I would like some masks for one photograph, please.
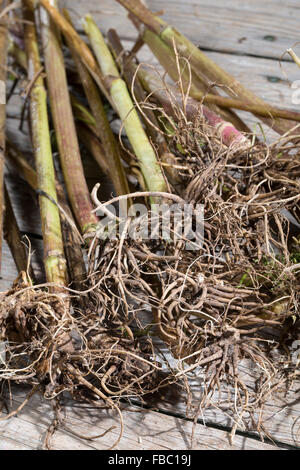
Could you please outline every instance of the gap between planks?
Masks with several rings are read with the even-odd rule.
[[[186,450],[191,449],[191,441],[194,424],[183,419],[154,411],[147,411],[135,406],[124,406],[123,415],[125,425],[123,438],[115,449],[122,450]],[[51,440],[53,449],[108,449],[117,438],[119,433],[119,419],[113,412],[82,405],[74,405],[70,402],[66,406],[66,415],[65,426],[56,432]],[[40,449],[53,416],[51,404],[35,395],[17,417],[7,421],[0,422],[0,449],[6,446],[5,442],[1,444],[2,436],[9,440],[11,448],[16,450],[24,446],[35,449]],[[230,445],[228,434],[222,430],[209,428],[197,423],[194,428],[193,450],[276,450],[274,446],[243,436],[236,436],[233,445]],[[14,386],[14,393],[13,407],[17,407],[26,396],[25,389]],[[103,433],[112,427],[116,426],[103,437],[94,441],[87,441],[74,436],[70,430],[85,436],[95,436]]]

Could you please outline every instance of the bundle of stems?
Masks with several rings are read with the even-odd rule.
[[[41,29],[43,44],[45,65],[51,110],[55,131],[63,174],[74,215],[83,234],[93,231],[97,223],[97,216],[92,212],[93,208],[84,174],[79,147],[70,99],[63,55],[57,29],[42,6],[40,9]],[[51,3],[55,6],[55,1]]]
[[[67,43],[70,50],[78,72],[87,99],[94,119],[94,126],[98,136],[101,141],[109,172],[110,177],[115,189],[117,195],[125,194],[129,193],[129,189],[127,180],[123,165],[122,165],[120,152],[116,141],[112,131],[98,90],[93,79],[85,65],[81,63],[81,59],[76,50],[72,42],[68,36],[66,36]],[[92,153],[94,155],[99,155],[99,150],[97,151],[94,143]],[[64,9],[64,14],[67,21],[71,22],[67,11]]]
[[[232,109],[248,110],[282,134],[300,120],[299,114],[266,105],[219,67],[177,31],[147,9],[140,0],[117,0],[127,8],[141,35],[130,52],[125,52],[117,31],[109,30],[106,41],[92,17],[85,16],[83,25],[91,47],[77,34],[66,10],[59,11],[55,0],[22,0],[25,50],[21,50],[23,39],[10,45],[10,53],[19,65],[18,74],[27,76],[26,98],[29,102],[29,127],[35,163],[35,167],[4,134],[5,108],[0,108],[0,183],[3,187],[3,151],[6,143],[6,159],[38,196],[42,226],[46,283],[34,286],[34,275],[12,206],[9,192],[5,189],[4,234],[25,286],[15,282],[10,290],[0,294],[0,339],[8,342],[6,365],[0,368],[0,382],[23,380],[52,400],[65,391],[80,400],[85,399],[97,407],[106,406],[117,411],[123,424],[119,403],[120,398],[145,396],[182,378],[188,383],[188,373],[199,367],[203,376],[203,410],[223,384],[234,387],[236,424],[246,410],[253,422],[256,410],[285,379],[294,377],[294,369],[288,372],[270,356],[270,347],[287,349],[296,336],[299,319],[299,249],[291,243],[290,224],[284,219],[283,210],[294,212],[299,200],[300,155],[297,135],[287,135],[270,145],[258,141]],[[116,196],[104,202],[98,199],[96,185],[90,196],[80,152],[80,143],[86,148],[113,184]],[[152,73],[138,62],[136,53],[145,42],[176,85],[169,85],[163,75]],[[159,336],[181,368],[164,378],[151,335]],[[244,384],[238,363],[246,358],[259,365],[260,378],[255,389]],[[0,80],[4,79],[7,30],[0,15]],[[133,210],[126,218],[109,210],[114,204],[124,202]],[[134,200],[150,199],[143,213],[134,217]],[[150,326],[144,327],[144,305],[154,313]],[[219,85],[232,97],[221,97],[211,83]],[[59,165],[51,145],[51,134],[57,144]],[[72,66],[65,59],[64,46],[71,52]],[[97,210],[105,216],[104,225],[96,215]],[[297,64],[297,55],[288,51]],[[119,140],[114,125],[118,124]]]
[[[70,208],[65,196],[64,189],[61,183],[60,184],[56,178],[56,188],[58,205],[60,212],[60,216],[64,249],[68,271],[68,279],[73,288],[80,290],[82,290],[83,283],[86,278],[86,269],[81,246],[83,242],[82,238],[79,233]],[[9,141],[7,141],[6,159],[26,182],[35,193],[38,193],[38,180],[36,171],[34,170],[25,157],[16,146]]]
[[[119,72],[112,55],[100,31],[91,16],[85,16],[84,28],[88,36],[95,54],[99,63],[107,90],[124,126],[125,130],[134,152],[140,164],[147,186],[150,191],[167,191],[166,182],[157,160],[155,152],[143,127],[125,82],[120,76]]]
[[[262,112],[264,107],[267,112],[273,118],[266,118],[258,113],[253,111],[254,115],[261,118],[263,122],[280,134],[283,134],[289,131],[295,126],[295,122],[288,122],[280,118],[273,116],[268,105],[261,99],[241,84],[237,80],[208,57],[196,46],[173,27],[168,24],[145,7],[145,5],[139,0],[116,0],[123,6],[147,28],[157,35],[167,46],[173,50],[175,44],[177,52],[188,61],[194,74],[200,79],[214,83],[224,87],[224,91],[228,94],[241,100],[245,101],[246,108],[250,105],[255,106],[259,106]],[[220,98],[212,98],[216,101]],[[232,107],[232,101],[229,106]],[[223,107],[225,102],[223,100]]]
[[[6,110],[5,102],[6,98],[5,86],[6,80],[7,51],[8,45],[8,37],[7,14],[3,14],[5,9],[9,5],[9,0],[0,0],[0,15],[1,13],[0,22],[0,271],[1,273],[2,246],[3,213],[4,207],[4,163],[5,141],[5,132]]]
[[[128,87],[137,103],[145,103],[147,100],[147,94],[140,81],[136,73],[137,69],[130,54],[126,54],[119,37],[117,33],[114,29],[109,30],[107,35],[111,49],[122,73],[126,81]],[[157,148],[158,155],[160,160],[165,166],[164,168],[171,183],[176,185],[178,181],[177,173],[173,167],[176,163],[176,159],[169,149],[164,135],[159,131],[160,125],[155,113],[152,109],[146,106],[143,110],[142,117],[148,135],[151,139],[151,141]]]
[[[141,165],[145,165],[145,171],[142,171],[145,176],[146,183],[154,190],[166,190],[166,184],[161,170],[157,162],[156,155],[142,126],[131,99],[125,83],[120,77],[112,56],[107,47],[100,32],[91,18],[85,18],[85,27],[89,30],[88,34],[95,48],[95,54],[100,64],[100,68],[87,46],[74,29],[67,18],[62,15],[46,0],[40,0],[40,2],[47,10],[53,20],[63,33],[72,45],[72,47],[93,77],[103,94],[117,111],[123,122],[125,129],[134,151]],[[105,77],[107,71],[109,76],[112,71],[112,77]],[[101,57],[103,52],[104,61],[102,62]],[[100,70],[104,65],[104,69]]]
[[[44,80],[41,74],[41,63],[39,53],[37,38],[34,22],[33,4],[31,0],[23,0],[23,16],[26,21],[24,28],[25,41],[28,69],[28,78],[32,83],[30,98],[30,119],[32,136],[32,140],[38,184],[39,198],[43,237],[44,247],[44,263],[47,281],[59,285],[67,285],[67,274],[66,263],[64,252],[59,210],[57,203],[54,166],[51,146],[47,107],[47,100],[46,91],[44,85]]]
[[[39,0],[39,2],[47,11],[51,17],[55,24],[68,39],[72,44],[73,47],[76,51],[81,60],[89,71],[105,97],[110,103],[110,97],[107,91],[103,81],[103,76],[99,67],[93,55],[90,50],[86,44],[67,19],[47,0]]]

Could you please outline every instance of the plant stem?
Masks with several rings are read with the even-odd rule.
[[[30,98],[30,111],[32,139],[38,183],[38,188],[42,193],[39,198],[44,246],[44,262],[47,281],[55,283],[59,285],[66,285],[67,281],[66,262],[64,255],[63,244],[59,214],[59,210],[57,206],[53,201],[57,201],[55,182],[55,177],[51,146],[47,109],[47,97],[42,76],[40,75],[41,65],[34,22],[33,6],[31,0],[23,0],[23,6],[24,18],[26,21],[24,28],[25,32],[25,40],[28,68],[28,78],[32,83]]]
[[[98,135],[102,143],[109,170],[110,177],[115,189],[117,195],[128,194],[129,192],[129,188],[125,172],[121,160],[120,152],[109,122],[99,93],[94,81],[89,72],[82,63],[73,45],[72,41],[67,38],[67,42],[78,71],[91,111],[95,121],[95,127]],[[63,11],[68,21],[71,21],[66,11]]]
[[[99,133],[96,128],[96,121],[91,112],[87,107],[78,100],[75,96],[71,94],[71,102],[75,119],[80,121],[84,123],[84,124],[88,126],[99,136]]]
[[[300,122],[300,113],[288,110],[282,109],[266,104],[262,105],[258,104],[253,104],[247,103],[241,100],[215,95],[208,94],[204,96],[201,92],[194,91],[189,95],[197,100],[203,100],[204,103],[213,103],[219,106],[228,108],[232,108],[241,110],[246,111],[260,117],[280,118],[286,120]]]
[[[207,96],[209,87],[208,83],[200,79],[193,71],[188,69],[186,61],[183,61],[176,57],[174,50],[169,47],[154,33],[150,30],[144,28],[141,33],[145,42],[172,79],[173,81],[177,83],[180,77],[184,93],[189,92],[189,95],[195,98],[195,94],[202,99]],[[238,130],[245,132],[250,132],[250,130],[244,123],[232,110],[219,107],[218,98],[219,96],[215,88],[208,95],[213,98],[210,102],[209,98],[205,102],[210,104],[210,108],[223,119],[226,121],[230,121],[236,128]],[[214,100],[215,95],[217,99]]]
[[[85,65],[93,77],[99,87],[106,98],[110,101],[110,97],[104,85],[102,76],[101,71],[93,55],[88,47],[73,27],[69,22],[56,8],[52,6],[48,0],[39,0],[39,2],[47,11],[56,25],[62,32],[67,39],[71,42],[74,48],[79,56],[81,60]]]
[[[287,51],[286,51],[290,56],[299,68],[300,68],[300,59],[297,55],[293,50],[293,49],[289,48],[291,49],[287,49]]]
[[[2,239],[3,221],[4,199],[4,164],[5,142],[6,111],[6,107],[5,103],[6,97],[5,87],[6,79],[7,50],[8,46],[8,38],[7,15],[4,15],[0,20],[0,270],[1,272],[2,252]],[[0,14],[8,4],[7,0],[0,0]]]
[[[94,230],[98,220],[96,216],[93,212],[93,207],[84,174],[76,131],[69,94],[63,55],[59,39],[56,28],[44,8],[40,8],[41,31],[44,53],[44,57],[46,70],[50,104],[62,168],[68,194],[75,217],[82,233],[84,234]]]
[[[126,84],[120,77],[117,67],[100,31],[93,20],[89,15],[85,17],[84,27],[89,38],[103,74],[106,86],[110,94],[115,107],[122,121],[129,140],[138,159],[149,191],[166,191],[166,184],[161,169],[158,164],[155,153],[144,130],[127,88]]]
[[[136,100],[140,103],[146,102],[147,98],[147,94],[144,89],[136,73],[137,68],[129,55],[127,55],[121,43],[119,36],[115,30],[112,29],[108,31],[108,38],[111,48],[125,79],[130,91],[133,88]],[[176,163],[176,159],[169,149],[165,138],[163,134],[157,131],[160,127],[160,125],[153,110],[148,107],[144,107],[142,116],[148,135],[157,147],[160,158],[162,162],[168,164],[165,170],[168,176],[168,180],[175,185],[178,183],[178,174],[171,166]]]
[[[77,131],[80,139],[98,164],[102,171],[106,176],[109,176],[111,172],[111,169],[105,155],[104,149],[99,139],[88,127],[83,124],[77,124]],[[128,194],[128,191],[122,194]]]
[[[23,271],[26,272],[31,280],[34,280],[34,276],[32,268],[30,263],[28,263],[28,254],[24,244],[21,239],[22,238],[19,229],[11,203],[7,189],[4,184],[5,205],[3,230],[5,239],[9,247],[16,265],[17,269],[19,273]]]
[[[142,4],[140,0],[116,0],[150,29],[158,35],[169,47],[173,48],[174,42],[180,55],[186,58],[189,62],[194,72],[199,76],[203,75],[209,80],[214,83],[218,83],[225,86],[226,93],[232,96],[236,96],[250,104],[256,104],[262,106],[267,106],[262,99],[258,98],[254,93],[247,89],[228,73],[218,66],[214,61],[209,58],[197,47],[174,28],[169,25],[164,21],[156,16]],[[261,118],[267,125],[280,134],[283,134],[293,128],[295,124],[278,118],[275,119]]]
[[[74,287],[79,290],[82,288],[82,282],[86,277],[86,270],[81,247],[82,242],[77,232],[74,228],[75,224],[72,213],[66,199],[62,185],[56,181],[56,188],[59,207],[64,210],[60,212],[60,214],[63,242],[65,251],[69,276],[70,281],[74,283]],[[35,192],[38,188],[38,180],[36,172],[27,161],[23,154],[10,142],[8,140],[7,147],[6,158],[18,172],[18,173]]]
[[[166,23],[162,19],[155,15],[148,9],[138,0],[116,0],[133,15],[137,17],[139,21],[159,35],[164,30]]]
[[[233,126],[230,122],[226,122],[212,111],[204,105],[201,105],[192,98],[188,97],[186,101],[185,112],[188,120],[194,121],[201,112],[209,125],[212,126],[219,135],[223,143],[227,146],[235,146],[249,148],[250,146],[250,141]],[[145,87],[163,106],[166,112],[171,115],[176,119],[176,114],[174,114],[174,103],[181,108],[183,105],[181,96],[176,88],[169,85],[168,86],[169,91],[172,91],[172,96],[175,102],[171,104],[170,98],[166,90],[162,89],[161,83],[151,74],[142,69],[139,70],[139,75]]]
[[[201,86],[201,81],[197,81],[197,77],[192,71],[191,76],[192,81],[189,90],[189,95],[195,99],[202,101],[206,104],[217,105],[212,109],[224,119],[233,123],[235,127],[239,130],[247,131],[246,127],[236,114],[229,112],[225,108],[232,108],[246,111],[259,116],[270,118],[280,118],[288,120],[300,122],[300,113],[277,108],[266,104],[253,104],[234,98],[223,97],[217,94],[207,93],[205,87]],[[174,51],[169,47],[154,33],[150,30],[144,29],[143,38],[146,43],[164,68],[173,80],[177,82],[179,72],[176,66]],[[180,68],[185,91],[188,89],[190,80],[188,70],[186,64]]]
[[[35,192],[38,188],[38,180],[36,171],[32,167],[27,161],[24,156],[11,141],[7,140],[6,143],[6,160],[12,163],[13,167],[17,170],[18,174],[27,182]]]
[[[63,186],[58,182],[56,182],[56,187],[59,206],[63,209],[63,213],[61,213],[61,223],[64,247],[67,263],[69,278],[72,287],[78,290],[82,289],[84,285],[84,281],[86,280],[86,268],[83,255],[83,252],[81,248],[82,241],[78,233],[75,229],[75,222],[69,205],[66,199]]]
[[[27,61],[25,52],[19,47],[13,39],[9,38],[9,42],[8,51],[9,55],[13,57],[16,63],[25,70],[27,69]]]

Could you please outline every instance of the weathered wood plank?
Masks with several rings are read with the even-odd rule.
[[[4,436],[1,436],[0,445],[0,449],[1,451],[25,450],[35,450],[21,441],[16,449],[16,443],[14,439],[11,439]]]
[[[12,282],[15,280],[18,274],[16,268],[14,261],[12,257],[8,246],[6,242],[3,239],[2,252],[3,266],[2,268],[0,282],[0,291],[4,291],[11,287]]]
[[[263,2],[259,0],[232,0],[228,1],[218,0],[211,2],[204,0],[147,0],[148,7],[153,11],[164,10],[163,18],[178,29],[196,44],[205,49],[264,57],[280,58],[284,51],[300,39],[300,9],[298,0],[290,0],[284,3],[280,0],[267,0]],[[88,2],[84,0],[62,0],[61,4],[70,9],[77,28],[82,29],[80,20],[84,14],[91,13],[105,33],[113,25],[122,37],[132,39],[137,36],[135,29],[126,17],[126,11],[114,0],[92,0]]]
[[[216,52],[209,52],[206,54],[218,64],[228,71],[244,85],[267,102],[278,107],[299,111],[299,105],[295,101],[297,90],[291,87],[292,83],[300,79],[300,75],[298,67],[293,63],[284,62],[281,67],[279,61],[268,59],[243,56],[239,56],[232,54],[223,54]],[[259,122],[264,132],[263,138],[270,142],[279,137],[278,135],[254,116],[245,112],[237,112],[253,132],[262,137],[260,129],[257,124]],[[157,60],[145,44],[138,55],[139,60],[143,63],[157,66]],[[131,49],[132,42],[123,40],[123,43],[125,48]]]
[[[280,442],[295,447],[300,448],[300,415],[299,382],[286,394],[283,391],[274,396],[266,403],[261,416],[261,420],[267,433],[273,441]],[[210,402],[214,403],[198,415],[198,420],[209,425],[213,424],[221,426],[225,428],[231,429],[234,423],[232,412],[232,406],[224,406],[224,402],[226,402],[225,389],[222,397],[217,396]],[[186,398],[178,391],[177,396],[174,392],[174,389],[169,389],[164,393],[163,398],[156,407],[167,412],[175,412],[181,416],[186,416]],[[247,361],[240,368],[244,373],[244,382],[248,385],[254,387],[255,380],[259,376],[259,372],[255,365]],[[203,381],[201,377],[195,377],[191,382],[192,401],[195,406],[200,402],[203,391]],[[257,434],[254,426],[248,421],[248,428],[238,425],[238,430],[243,432],[247,431],[252,434]],[[218,407],[218,400],[220,397],[223,402],[223,406]]]
[[[208,52],[207,55],[229,72],[242,83],[252,91],[271,104],[279,107],[288,108],[294,110],[299,110],[299,105],[293,103],[293,97],[296,89],[292,89],[290,85],[295,81],[300,79],[300,72],[297,66],[293,63],[282,63],[281,67],[279,61],[270,59],[249,57],[247,56],[239,56],[232,54],[224,54],[217,52]],[[139,61],[152,65],[157,65],[157,61],[148,47],[145,44],[138,54]],[[132,48],[132,41],[123,40],[124,47],[128,49]]]
[[[116,448],[122,450],[181,450],[191,449],[192,423],[182,419],[151,411],[142,411],[137,407],[130,407],[131,411],[127,410],[122,411],[124,422],[124,436]],[[115,442],[119,434],[119,417],[114,413],[71,403],[66,406],[66,419],[63,426],[51,439],[52,449],[107,449]],[[3,435],[9,442],[10,448],[19,449],[24,445],[35,449],[41,448],[46,432],[53,418],[53,412],[49,403],[35,395],[18,416],[7,421],[0,422],[0,443]],[[211,449],[236,450],[276,450],[274,446],[257,441],[247,437],[237,436],[233,445],[230,446],[227,432],[197,424],[194,431],[193,449],[207,450]],[[20,387],[14,387],[14,398],[13,407],[17,407],[25,397],[24,389]],[[116,426],[103,437],[93,441],[87,441],[74,436],[70,431],[86,436],[93,436],[101,434],[113,426]]]

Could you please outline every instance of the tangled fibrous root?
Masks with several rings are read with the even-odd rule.
[[[121,436],[123,428],[123,421],[119,406],[120,399],[125,397],[140,398],[164,385],[166,379],[161,374],[161,364],[156,361],[151,341],[148,337],[139,338],[128,335],[125,328],[110,330],[105,326],[98,311],[91,309],[78,310],[78,295],[73,309],[71,295],[64,289],[50,285],[32,286],[24,273],[11,290],[1,294],[0,323],[1,354],[0,375],[1,383],[20,383],[31,385],[34,392],[39,390],[47,400],[57,400],[66,391],[76,400],[89,402],[98,407],[106,407],[118,411],[121,421]]]
[[[252,420],[272,393],[288,384],[299,375],[297,358],[292,353],[292,347],[300,337],[299,296],[300,253],[299,244],[299,197],[300,154],[297,135],[286,135],[270,146],[255,141],[247,147],[226,147],[214,129],[210,128],[201,115],[190,123],[179,111],[173,133],[168,136],[170,148],[175,158],[174,168],[181,179],[170,194],[141,192],[102,203],[95,198],[96,208],[112,221],[112,226],[100,223],[95,234],[89,234],[88,273],[85,291],[77,292],[52,286],[32,286],[25,278],[0,296],[0,340],[5,346],[5,356],[0,365],[0,380],[31,384],[33,392],[38,388],[47,399],[55,399],[67,391],[77,400],[87,400],[99,407],[107,407],[118,410],[123,427],[119,403],[122,398],[141,398],[178,380],[188,385],[187,377],[200,371],[203,381],[203,392],[196,413],[216,402],[215,395],[224,393],[224,384],[232,395],[229,405],[236,417],[233,433],[247,411]],[[142,201],[145,196],[165,203],[158,211],[149,207],[141,214],[130,213],[125,220],[109,211],[110,205],[122,198]],[[166,378],[151,339],[158,334],[178,364]],[[241,369],[244,360],[250,360],[259,371],[254,388],[244,380]],[[263,431],[263,423],[257,422],[257,429]]]
[[[103,227],[95,235],[90,256],[89,280],[94,287],[93,296],[103,314],[103,322],[112,329],[126,326],[129,336],[146,332],[141,319],[143,310],[152,308],[152,320],[147,323],[158,334],[180,365],[176,378],[186,378],[190,372],[201,369],[203,376],[204,390],[200,405],[202,411],[210,404],[216,392],[222,393],[225,384],[234,392],[234,408],[239,416],[249,411],[254,421],[254,414],[275,391],[297,376],[297,360],[291,358],[289,349],[299,337],[299,266],[297,258],[297,244],[290,228],[291,223],[285,211],[297,213],[299,200],[298,181],[291,177],[300,160],[298,156],[291,161],[283,157],[284,148],[292,152],[294,137],[288,143],[280,142],[270,147],[258,144],[240,153],[224,147],[216,137],[210,139],[204,125],[202,130],[207,143],[193,151],[187,146],[181,163],[190,169],[185,175],[186,189],[177,195],[189,204],[190,210],[185,221],[192,231],[181,233],[176,226],[176,217],[171,218],[166,208],[159,213],[150,210],[138,217],[129,216],[115,236],[110,238]],[[250,387],[243,381],[240,366],[246,358],[260,370],[256,388]],[[196,229],[200,203],[203,216],[202,236],[197,236]],[[289,169],[291,173],[285,173],[285,187],[276,172]],[[181,131],[180,152],[184,143]],[[256,426],[262,431],[262,422]],[[148,227],[154,228],[155,237]],[[167,237],[163,231],[169,227]],[[141,231],[133,232],[138,225]]]

